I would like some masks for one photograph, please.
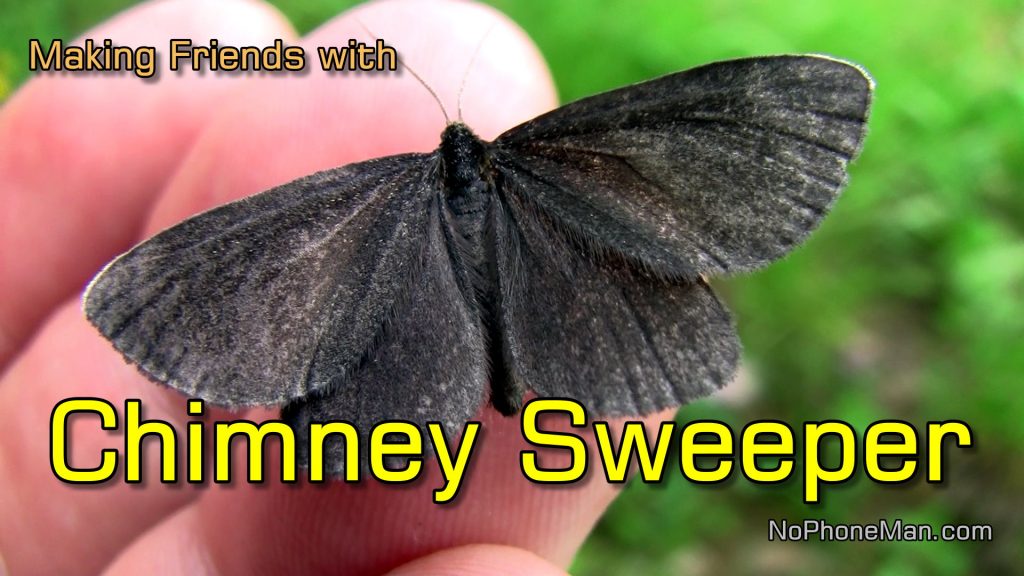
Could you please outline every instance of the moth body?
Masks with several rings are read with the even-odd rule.
[[[496,216],[492,211],[497,209],[496,192],[487,155],[489,146],[480,139],[464,124],[457,122],[448,125],[442,134],[439,150],[440,170],[444,184],[444,199],[451,216],[451,234],[446,237],[448,247],[463,296],[477,312],[487,343],[492,404],[503,414],[510,415],[518,412],[526,389],[517,385],[506,369],[508,364],[502,341],[502,327],[499,302],[500,298],[499,281],[495,252],[498,240],[490,223]]]

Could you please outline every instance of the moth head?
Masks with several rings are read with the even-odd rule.
[[[471,130],[468,126],[460,122],[454,122],[447,125],[441,137],[440,152],[442,174],[447,188],[451,191],[456,191],[470,187],[481,181],[485,165],[485,145]]]

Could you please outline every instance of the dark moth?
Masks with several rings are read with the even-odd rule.
[[[324,171],[200,214],[146,241],[109,264],[92,283],[85,297],[85,314],[122,354],[153,380],[221,406],[284,406],[284,419],[295,427],[301,454],[309,421],[345,420],[365,434],[379,421],[441,422],[453,434],[487,402],[506,415],[516,414],[526,393],[575,398],[597,416],[644,415],[706,395],[731,380],[740,348],[728,313],[705,282],[705,276],[754,270],[790,252],[822,221],[846,181],[846,165],[861,149],[873,84],[862,68],[821,56],[777,56],[714,63],[573,102],[512,129],[487,144],[459,122],[447,125],[436,152],[386,157]],[[340,474],[344,460],[328,451],[327,467]]]

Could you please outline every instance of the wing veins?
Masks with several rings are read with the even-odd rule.
[[[621,259],[631,262],[638,262],[646,268],[650,268],[646,262],[633,259],[620,250],[594,241],[588,233],[572,225],[564,218],[554,215],[539,202],[526,198],[527,204],[563,229],[570,238],[577,238],[582,240],[591,253],[600,256],[604,253],[612,254]],[[514,165],[535,180],[549,186],[553,189],[565,193],[566,191],[563,187],[544,177],[517,161]],[[591,209],[596,212],[609,215],[614,222],[622,229],[631,230],[632,228],[599,207],[582,195],[569,193],[569,195],[584,202]],[[653,244],[670,260],[675,260],[675,256],[659,245]]]
[[[658,369],[672,388],[674,390],[677,384],[669,372],[660,352],[654,344],[652,335],[649,327],[645,319],[637,312],[635,304],[629,297],[620,285],[618,289],[623,301],[636,322],[644,341],[645,346],[651,351]]]
[[[370,338],[366,347],[357,360],[345,369],[344,374],[351,373],[351,366],[358,366],[362,364],[376,342],[383,338],[383,334],[388,323],[394,314],[394,310],[404,298],[408,290],[409,283],[405,283],[393,300],[379,325]],[[307,390],[312,368],[320,351],[326,327],[327,320],[322,318],[316,327],[316,334],[309,358],[304,369],[304,378],[302,384]],[[382,261],[378,260],[375,266],[369,275],[371,279],[379,269]],[[394,229],[394,233],[388,240],[394,240],[403,227],[399,226]],[[415,168],[411,166],[406,170],[402,172],[403,175],[407,174]],[[370,203],[368,202],[360,207],[360,211]],[[332,298],[336,292],[337,286],[331,293]],[[346,222],[351,221],[347,218]]]
[[[695,118],[688,121],[694,124],[714,124],[726,126],[735,126],[757,130],[765,133],[783,136],[804,142],[811,146],[838,156],[848,161],[852,158],[851,154],[844,150],[828,145],[828,144],[794,132],[776,129],[760,123],[748,123],[725,118],[706,117],[704,118]]]

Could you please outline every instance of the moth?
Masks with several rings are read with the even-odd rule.
[[[636,416],[687,403],[728,383],[738,363],[739,345],[730,315],[709,287],[706,277],[756,270],[792,251],[823,220],[847,180],[847,165],[861,150],[874,83],[861,67],[822,55],[785,55],[713,63],[576,101],[508,130],[492,142],[484,142],[460,121],[446,125],[437,151],[390,156],[323,171],[194,216],[140,244],[105,267],[87,289],[85,315],[125,357],[151,379],[221,407],[280,406],[300,441],[310,422],[346,420],[362,431],[381,421],[439,422],[454,433],[486,403],[508,416],[518,413],[525,393],[577,399],[598,416]],[[328,472],[342,474],[343,459],[328,452]]]

